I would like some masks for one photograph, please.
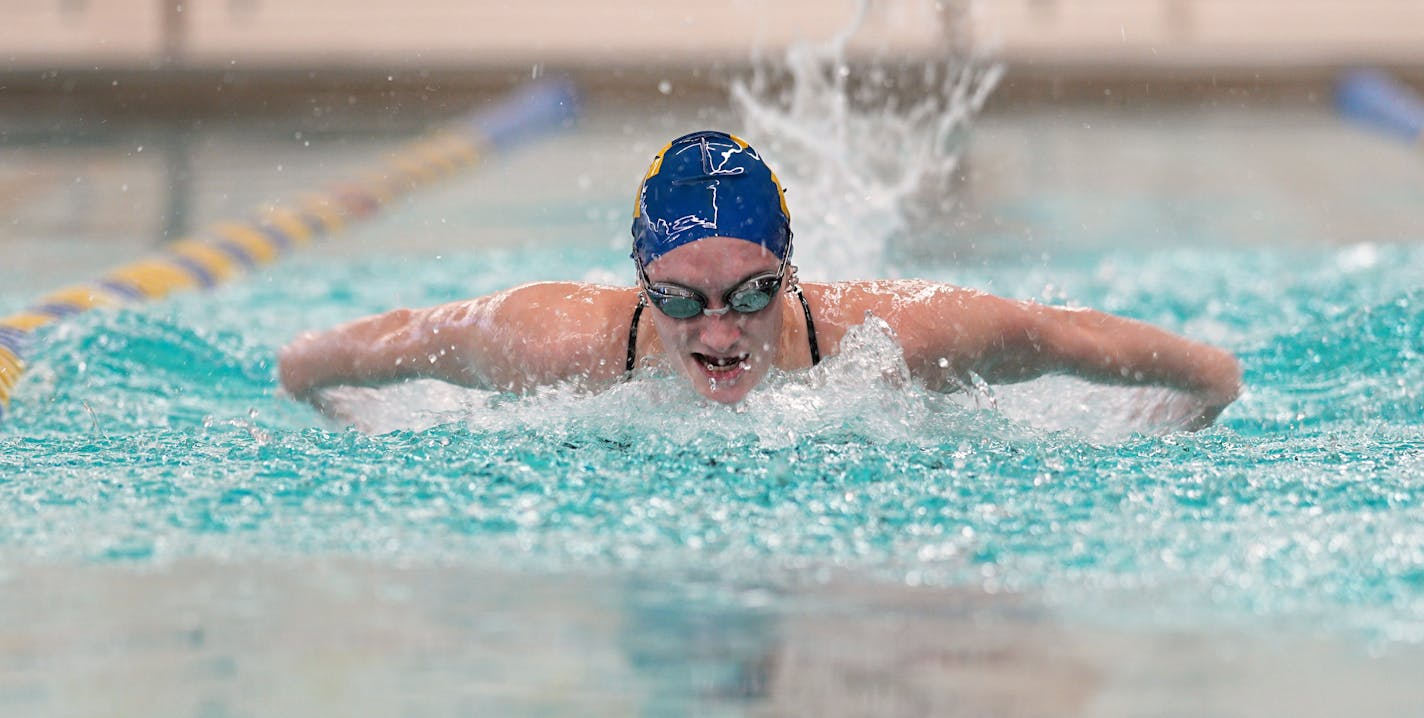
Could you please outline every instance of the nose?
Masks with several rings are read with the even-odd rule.
[[[716,315],[706,316],[698,319],[702,324],[699,334],[699,338],[703,345],[715,351],[725,351],[731,349],[741,337],[740,317],[734,314],[720,313]]]

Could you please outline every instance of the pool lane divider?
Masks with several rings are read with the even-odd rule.
[[[38,330],[84,312],[162,298],[176,291],[209,288],[279,259],[294,250],[372,216],[394,200],[483,159],[570,124],[576,114],[575,94],[569,82],[545,81],[526,86],[435,133],[397,149],[381,164],[315,192],[299,195],[290,202],[262,207],[249,219],[219,221],[169,245],[156,254],[113,269],[93,281],[66,287],[44,295],[20,312],[0,318],[0,422],[4,419],[13,391],[25,369],[25,359],[33,346],[33,334]]]
[[[1424,101],[1417,92],[1385,71],[1365,68],[1343,74],[1336,83],[1335,100],[1337,111],[1344,117],[1381,133],[1424,148]]]

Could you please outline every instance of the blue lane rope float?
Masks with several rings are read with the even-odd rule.
[[[1357,70],[1342,75],[1337,83],[1335,97],[1337,111],[1346,118],[1391,136],[1420,145],[1424,145],[1424,100],[1412,89],[1382,70]]]
[[[394,151],[383,164],[286,203],[264,207],[248,220],[216,222],[166,247],[157,254],[117,267],[92,282],[70,286],[44,295],[19,313],[0,318],[0,422],[4,419],[14,389],[20,379],[37,330],[83,312],[161,298],[175,291],[208,288],[278,259],[289,252],[374,214],[393,200],[491,155],[505,151],[524,141],[566,125],[576,115],[574,90],[569,83],[549,81],[528,85],[500,101],[436,133]]]

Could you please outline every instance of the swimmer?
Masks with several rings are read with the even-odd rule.
[[[615,385],[645,361],[664,360],[682,374],[702,397],[729,405],[741,401],[771,370],[802,371],[837,353],[847,332],[873,315],[890,328],[913,376],[931,390],[949,392],[970,384],[974,374],[991,384],[1022,381],[1059,372],[1099,383],[1172,388],[1196,399],[1199,407],[1187,424],[1193,430],[1209,425],[1241,391],[1241,368],[1232,354],[1140,322],[1086,309],[1052,307],[925,280],[799,282],[793,264],[790,216],[779,181],[757,152],[742,139],[722,132],[703,131],[676,138],[657,154],[638,189],[632,227],[636,287],[616,287],[577,282],[539,282],[473,299],[422,309],[400,309],[299,337],[279,352],[279,375],[284,390],[294,397],[319,404],[320,389],[342,385],[370,386],[416,378],[433,378],[463,386],[518,393],[561,382],[592,392]]]

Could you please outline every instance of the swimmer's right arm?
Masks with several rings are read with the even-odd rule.
[[[602,382],[615,380],[623,367],[608,358],[617,356],[617,343],[609,341],[608,323],[617,313],[609,310],[619,303],[616,290],[577,284],[549,282],[525,285],[483,297],[422,309],[401,309],[353,321],[326,331],[303,334],[279,351],[279,375],[283,389],[296,398],[309,401],[315,391],[332,386],[373,386],[411,379],[432,378],[467,387],[520,392],[536,386],[572,379]]]
[[[325,331],[303,333],[279,351],[279,376],[283,389],[294,397],[307,400],[318,390],[333,386],[371,386],[415,378],[438,378],[460,384],[477,385],[479,377],[454,360],[454,327],[446,326],[449,315],[461,312],[477,314],[479,299],[462,303],[427,309],[399,309],[350,322]]]

